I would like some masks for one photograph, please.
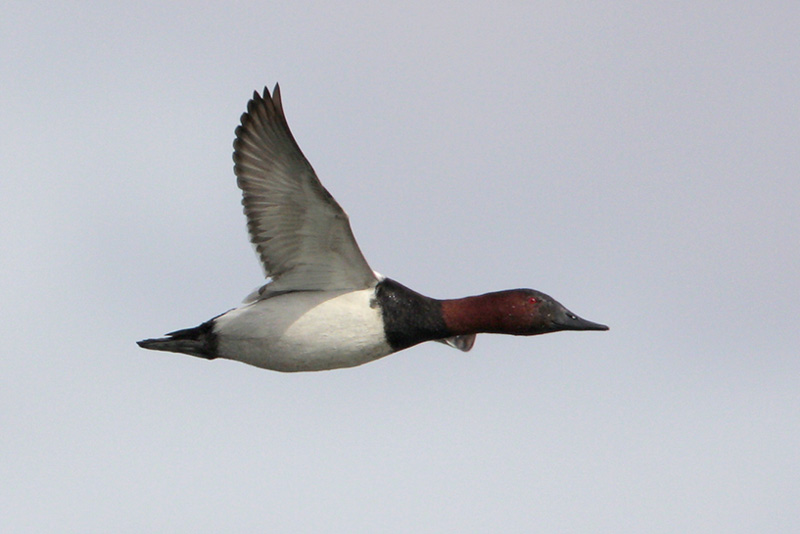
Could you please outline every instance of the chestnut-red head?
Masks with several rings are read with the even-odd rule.
[[[608,330],[608,326],[582,319],[551,297],[541,292],[530,289],[515,289],[442,302],[443,318],[451,331],[458,334],[477,333],[485,332],[518,335],[535,335],[566,330]]]

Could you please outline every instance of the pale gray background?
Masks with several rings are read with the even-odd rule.
[[[567,3],[563,2],[404,3],[342,2],[91,3],[6,2],[0,22],[1,61],[0,262],[0,529],[4,532],[800,532],[800,184],[800,7],[794,2]],[[134,341],[196,324],[236,305],[262,278],[247,239],[231,162],[233,131],[253,89],[282,83],[285,108],[295,135],[323,181],[349,213],[361,247],[373,268],[431,296],[452,297],[523,285],[544,290],[584,317],[612,325],[608,333],[562,333],[533,339],[482,335],[468,355],[431,343],[352,370],[286,376],[231,362],[140,350]]]

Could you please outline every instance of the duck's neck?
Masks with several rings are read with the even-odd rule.
[[[522,330],[519,324],[521,315],[519,292],[515,290],[498,292],[452,300],[437,300],[420,294],[389,278],[381,281],[376,288],[376,300],[382,311],[385,337],[395,352],[425,341],[439,340],[455,336],[482,333],[516,333]]]
[[[517,309],[520,304],[520,299],[517,290],[509,290],[462,298],[441,301],[442,315],[448,330],[453,335],[461,335],[483,333],[514,333],[522,329],[520,322],[521,316],[521,310]]]

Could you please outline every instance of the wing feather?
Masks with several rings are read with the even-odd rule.
[[[356,243],[346,213],[322,185],[294,139],[284,115],[279,88],[276,84],[272,97],[266,87],[261,95],[255,92],[236,130],[233,159],[237,183],[243,193],[243,203],[249,234],[267,276],[273,279],[268,288],[276,291],[299,290],[329,290],[362,289],[375,284],[377,280]]]

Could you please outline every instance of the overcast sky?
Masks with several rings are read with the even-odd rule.
[[[0,303],[0,530],[6,532],[413,532],[793,533],[800,531],[800,6],[792,2],[571,3],[567,2],[215,2],[108,2],[10,2],[0,18]],[[373,268],[433,297],[455,297],[514,287],[532,287],[550,294],[582,317],[610,325],[610,332],[572,332],[530,338],[483,335],[466,355],[432,342],[350,370],[286,375],[231,362],[140,350],[134,341],[197,324],[238,304],[263,278],[248,241],[231,159],[233,132],[253,90],[278,82],[293,133],[323,182],[349,214],[361,248]]]

